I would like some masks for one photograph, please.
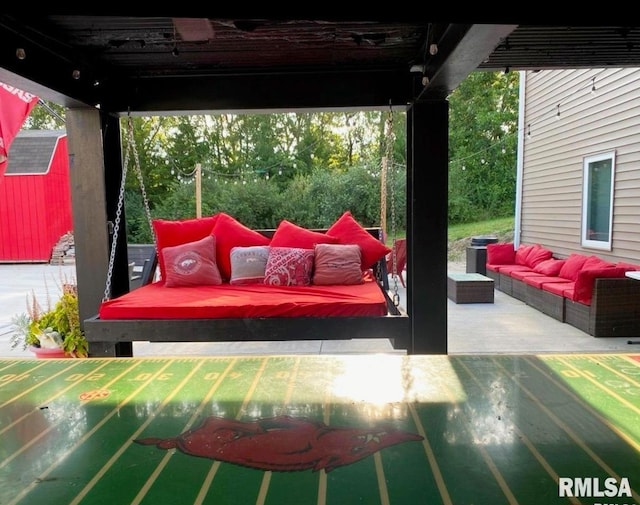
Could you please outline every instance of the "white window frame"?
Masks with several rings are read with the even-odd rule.
[[[594,155],[585,157],[583,161],[583,183],[582,206],[582,220],[581,243],[583,247],[611,251],[612,249],[612,233],[613,219],[614,197],[615,165],[615,151]],[[609,192],[609,212],[608,235],[607,240],[594,240],[589,237],[588,228],[589,193],[591,181],[590,178],[590,169],[592,164],[596,162],[604,161],[609,159],[611,163],[611,180]]]

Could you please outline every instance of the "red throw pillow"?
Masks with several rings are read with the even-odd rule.
[[[616,263],[616,266],[624,269],[627,271],[636,271],[640,270],[640,265],[636,264],[628,263],[623,261],[619,261],[621,262]]]
[[[163,248],[162,253],[166,269],[165,287],[171,287],[207,285],[219,285],[223,282],[215,260],[215,238],[210,235],[200,240],[175,246]]]
[[[551,258],[553,254],[551,250],[545,248],[537,244],[529,253],[526,258],[526,263],[528,267],[534,268],[539,262],[547,260]]]
[[[579,272],[582,268],[584,264],[587,259],[587,256],[577,253],[571,253],[568,258],[567,258],[558,275],[560,277],[574,281],[576,280]]]
[[[582,267],[583,270],[596,268],[597,269],[616,266],[616,265],[601,258],[597,256],[593,255],[592,256],[588,256]]]
[[[515,253],[514,244],[510,242],[511,243],[493,243],[487,244],[487,264],[494,265],[515,264]]]
[[[270,247],[265,272],[264,283],[268,285],[287,286],[305,286],[310,285],[314,259],[314,253],[313,249],[292,248],[280,247]]]
[[[166,279],[166,271],[162,251],[166,247],[175,246],[199,240],[211,234],[213,228],[217,221],[218,215],[200,218],[177,220],[172,220],[156,219],[152,221],[158,252],[158,262],[162,279]]]
[[[387,247],[384,243],[372,236],[352,215],[349,211],[345,211],[331,226],[327,231],[328,235],[338,237],[340,244],[355,244],[359,245],[362,253],[361,269],[366,270],[379,260],[391,252],[391,248]]]
[[[542,274],[546,276],[558,276],[563,265],[564,265],[565,261],[560,259],[550,258],[551,259],[544,260],[536,264],[533,268],[534,272]]]
[[[229,280],[231,275],[231,267],[230,252],[233,247],[243,247],[265,245],[269,245],[270,239],[258,232],[247,227],[228,214],[224,213],[219,213],[218,218],[213,229],[213,233],[216,238],[216,255],[218,267],[224,280]]]
[[[363,274],[361,268],[361,254],[360,247],[355,244],[316,244],[315,249],[314,270],[312,283],[318,285],[347,285],[360,284],[364,282]]]
[[[533,245],[525,245],[521,244],[518,248],[515,253],[515,264],[528,266],[526,261],[528,256],[532,250],[537,246]]]
[[[619,267],[609,266],[609,267],[585,269],[581,270],[578,275],[575,284],[572,300],[578,302],[588,305],[591,304],[594,286],[596,278],[616,278],[625,276],[625,270]]]
[[[336,245],[339,241],[338,237],[331,236],[331,235],[307,229],[299,226],[286,220],[282,220],[278,226],[271,240],[270,246],[275,247],[292,247],[308,249],[313,249],[316,244],[327,243]]]

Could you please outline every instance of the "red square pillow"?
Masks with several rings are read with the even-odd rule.
[[[318,285],[347,285],[360,284],[364,282],[363,273],[361,269],[361,254],[360,247],[355,244],[316,244],[314,251],[315,255],[314,262],[314,270],[312,283]]]
[[[582,270],[595,268],[597,269],[616,266],[616,265],[601,258],[595,255],[591,255],[593,256],[588,256],[582,267]]]
[[[387,247],[384,243],[372,236],[352,215],[349,211],[345,211],[331,226],[327,231],[328,235],[339,237],[339,244],[356,244],[360,246],[362,257],[361,266],[362,270],[366,270],[379,260],[391,252],[391,248]]]
[[[207,285],[219,285],[223,283],[215,259],[215,238],[210,235],[200,240],[179,245],[162,248],[162,254],[166,269],[165,286],[170,287]]]
[[[286,220],[282,220],[278,226],[270,242],[270,246],[275,247],[294,247],[308,249],[313,249],[316,244],[326,243],[333,244],[338,244],[339,238],[327,234],[307,229],[299,226]]]
[[[200,218],[177,220],[172,220],[156,219],[152,221],[158,253],[158,262],[162,279],[166,279],[166,271],[162,251],[166,247],[176,246],[182,244],[199,240],[211,234],[211,232],[217,220],[218,215]]]
[[[310,249],[279,247],[269,247],[269,254],[266,265],[264,283],[268,285],[289,286],[306,286],[311,284],[311,278],[314,260],[314,250]]]
[[[565,261],[560,259],[550,258],[551,259],[544,260],[536,264],[533,268],[534,272],[542,274],[546,276],[558,276],[563,265],[564,265]]]
[[[640,270],[640,264],[634,264],[622,261],[616,263],[616,266],[624,269],[627,271],[636,271]]]
[[[515,251],[513,243],[491,243],[487,245],[487,264],[494,265],[515,264]]]
[[[521,244],[518,248],[515,253],[515,264],[522,265],[527,265],[528,267],[526,260],[531,251],[537,246],[533,245],[523,245]]]
[[[218,267],[224,280],[229,280],[231,276],[231,267],[230,252],[233,247],[245,247],[252,246],[269,245],[270,239],[258,232],[247,227],[228,214],[219,212],[217,220],[213,228],[213,233],[216,238],[216,256]]]
[[[596,278],[616,278],[625,276],[625,270],[618,267],[611,266],[607,267],[595,268],[581,270],[578,275],[575,284],[572,300],[578,302],[588,305],[590,305],[592,300],[593,290]]]
[[[587,256],[577,253],[571,253],[568,258],[567,258],[558,275],[564,278],[575,281],[586,260],[587,260]]]
[[[551,250],[545,248],[537,244],[529,253],[526,258],[526,263],[528,267],[534,268],[539,262],[547,260],[551,258],[553,254]]]

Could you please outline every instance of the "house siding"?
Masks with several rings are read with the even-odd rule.
[[[597,255],[611,261],[626,261],[640,263],[640,120],[640,69],[632,68],[609,69],[580,69],[527,72],[526,79],[524,114],[522,125],[524,138],[521,156],[523,161],[520,243],[542,243],[560,257],[576,252]],[[611,252],[583,247],[581,243],[583,163],[584,157],[611,151],[615,152],[614,207]]]

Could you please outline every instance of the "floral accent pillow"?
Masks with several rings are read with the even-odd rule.
[[[161,253],[163,256],[166,270],[165,287],[171,287],[207,285],[217,285],[222,284],[221,275],[216,263],[215,244],[215,238],[212,234],[202,239],[176,246],[164,248]]]
[[[289,286],[305,286],[311,284],[311,278],[314,260],[314,249],[279,247],[270,247],[265,272],[264,283],[268,285]]]
[[[264,282],[266,266],[269,253],[269,246],[249,246],[247,247],[233,247],[230,254],[231,268],[231,273],[230,284],[235,285],[243,285],[260,283]]]
[[[314,270],[312,283],[318,285],[347,285],[360,284],[364,282],[363,275],[361,268],[361,251],[359,246],[354,244],[316,244],[315,249]]]

